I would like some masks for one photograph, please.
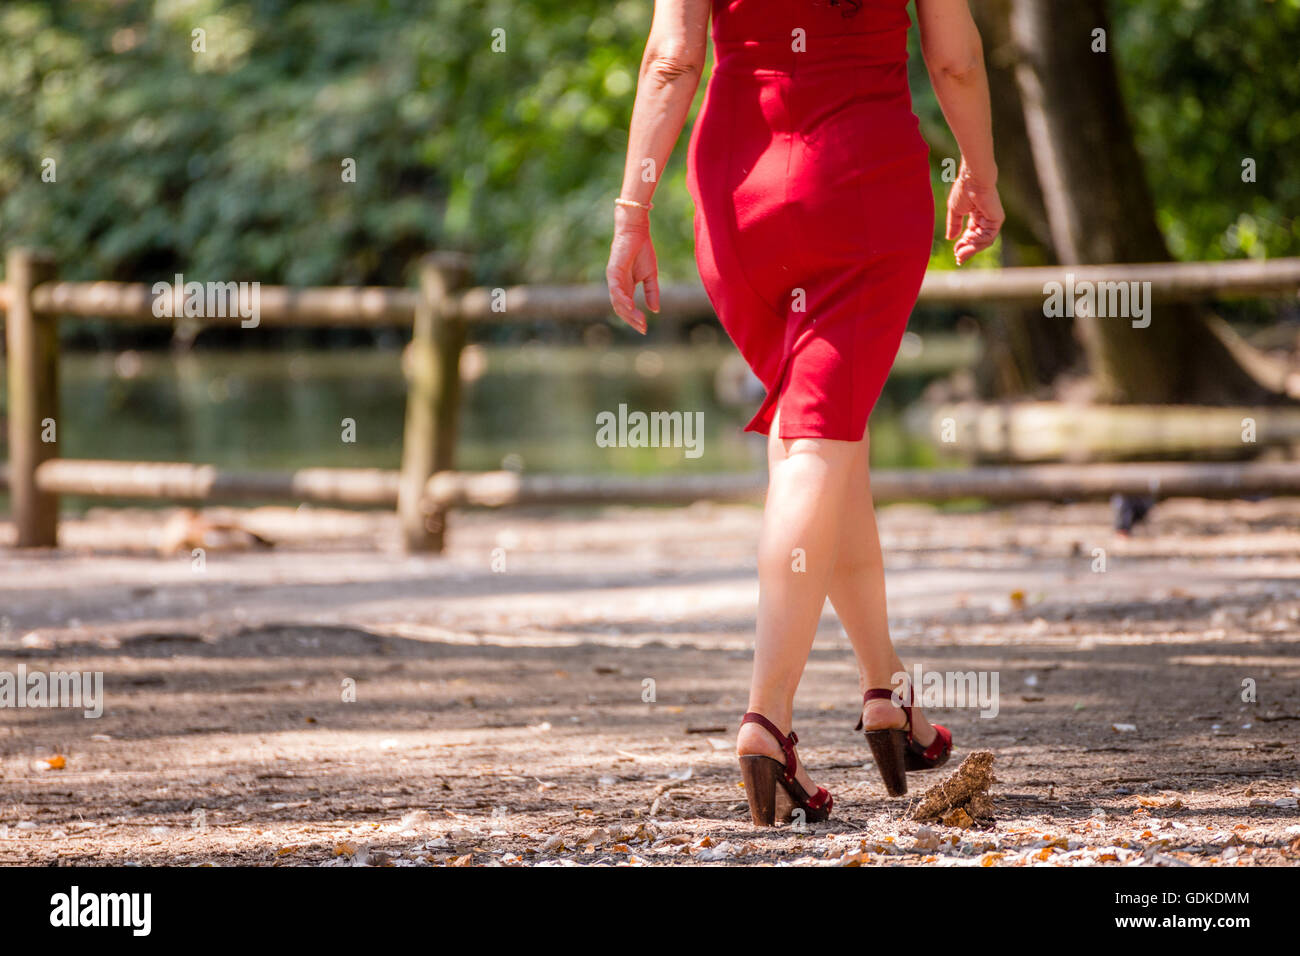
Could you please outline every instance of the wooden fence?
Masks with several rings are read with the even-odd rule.
[[[59,282],[50,257],[19,248],[8,253],[5,283],[0,284],[0,308],[7,316],[9,462],[0,472],[0,489],[8,488],[19,546],[54,546],[57,540],[59,494],[202,501],[283,500],[397,508],[407,549],[439,552],[445,545],[447,509],[461,505],[562,504],[631,502],[678,503],[701,499],[751,499],[762,495],[764,474],[652,477],[522,476],[507,472],[470,474],[455,471],[455,454],[460,401],[460,358],[470,325],[534,320],[589,321],[611,315],[604,285],[468,287],[469,262],[461,253],[435,252],[420,262],[418,289],[258,287],[258,322],[279,326],[412,325],[412,338],[404,363],[408,389],[401,469],[315,469],[270,473],[235,472],[187,463],[84,461],[59,458],[57,442],[44,440],[48,424],[59,420],[58,319],[65,316],[170,324],[177,320],[155,315],[156,294],[148,283]],[[1157,465],[1043,465],[942,472],[878,471],[871,482],[876,500],[1029,499],[1082,499],[1117,493],[1220,496],[1300,492],[1300,469],[1294,465],[1169,463]],[[1150,282],[1153,296],[1166,301],[1294,296],[1300,288],[1300,258],[1263,261],[971,270],[927,274],[919,298],[924,304],[1042,303],[1045,284],[1053,281]],[[711,315],[710,303],[699,285],[667,285],[661,291],[662,316]],[[201,317],[204,323],[240,323],[240,314]]]

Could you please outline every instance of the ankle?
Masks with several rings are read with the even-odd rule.
[[[863,729],[870,730],[896,728],[901,728],[907,724],[907,716],[901,707],[896,706],[890,699],[873,699],[866,702],[863,709]]]
[[[738,756],[757,755],[763,755],[776,757],[782,753],[780,746],[776,740],[762,727],[752,723],[741,725],[737,737],[736,750]]]

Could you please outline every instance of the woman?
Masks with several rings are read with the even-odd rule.
[[[906,793],[906,770],[932,769],[949,759],[952,735],[915,708],[888,632],[882,559],[869,486],[867,419],[893,363],[931,252],[935,219],[927,149],[911,107],[906,70],[907,0],[657,0],[638,85],[607,277],[614,312],[644,334],[647,322],[632,298],[639,282],[651,312],[659,309],[658,273],[648,225],[653,191],[688,114],[705,62],[709,19],[713,19],[714,69],[688,151],[688,186],[696,205],[696,258],[704,286],[727,332],[769,392],[747,429],[767,435],[770,477],[759,547],[760,594],[750,697],[736,743],[752,817],[761,826],[799,814],[808,822],[826,819],[833,801],[796,758],[792,703],[828,595],[853,645],[864,695],[860,722],[890,795]],[[979,37],[965,0],[916,0],[923,53],[935,91],[961,150],[962,161],[948,200],[946,231],[959,266],[993,243],[1004,217],[997,193],[988,89]]]

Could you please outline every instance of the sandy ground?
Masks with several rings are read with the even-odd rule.
[[[857,678],[848,644],[828,607],[796,706],[801,757],[837,800],[829,823],[762,831],[749,825],[731,742],[745,701],[756,589],[753,554],[759,511],[747,506],[455,514],[449,554],[411,558],[399,552],[390,515],[262,509],[227,513],[278,543],[268,550],[208,549],[204,566],[154,552],[165,511],[100,511],[63,525],[61,550],[20,553],[5,545],[13,529],[0,525],[0,672],[103,672],[104,714],[92,719],[75,709],[0,708],[0,863],[343,865],[587,864],[1269,865],[1300,863],[1300,500],[1165,503],[1127,540],[1112,534],[1105,505],[1029,506],[958,515],[910,505],[882,509],[893,633],[906,662],[931,670],[997,673],[998,714],[955,706],[932,713],[955,732],[956,758],[945,770],[913,776],[908,798],[888,799],[854,722]],[[964,828],[917,824],[909,815],[923,789],[976,749],[995,753],[994,824]]]

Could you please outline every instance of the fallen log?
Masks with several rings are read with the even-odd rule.
[[[1037,462],[1201,458],[1254,458],[1262,448],[1300,444],[1300,407],[1243,407],[1140,405],[1096,405],[1055,402],[1014,402],[998,403],[972,401],[915,407],[905,415],[907,429],[973,461]]]

